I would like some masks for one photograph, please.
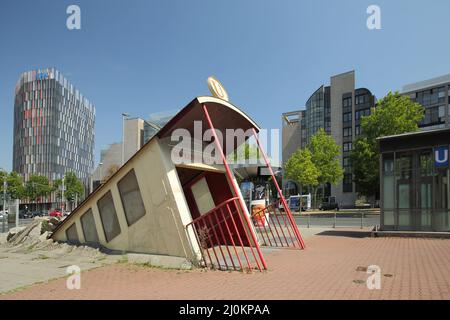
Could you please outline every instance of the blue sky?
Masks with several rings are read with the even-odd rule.
[[[96,106],[96,159],[103,145],[121,140],[121,112],[127,112],[134,116],[148,117],[151,113],[181,108],[196,96],[209,94],[205,79],[214,74],[225,86],[232,102],[239,106],[265,128],[280,128],[281,122],[280,113],[301,107],[312,93],[332,75],[355,69],[357,86],[369,88],[379,99],[390,90],[399,90],[405,84],[450,73],[450,42],[447,35],[450,28],[450,0],[421,1],[379,0],[285,0],[281,1],[245,0],[121,0],[64,1],[60,0],[6,0],[0,3],[0,166],[10,171],[12,164],[13,100],[15,84],[21,72],[34,68],[55,66]],[[66,7],[75,3],[81,7],[81,30],[67,30],[66,25]],[[368,30],[366,26],[367,8],[371,3],[381,7],[382,30]]]

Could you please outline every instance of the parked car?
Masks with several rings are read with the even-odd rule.
[[[23,210],[19,211],[19,218],[22,219],[28,219],[33,217],[31,212],[26,210]]]
[[[47,212],[40,210],[36,210],[31,212],[31,217],[41,217],[47,214],[45,213]]]
[[[332,196],[330,197],[326,197],[319,206],[319,210],[325,211],[328,210],[335,210],[339,211],[339,205],[337,201],[336,202],[336,197]]]

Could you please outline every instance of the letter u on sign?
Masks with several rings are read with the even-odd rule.
[[[448,154],[449,151],[447,146],[443,146],[439,147],[436,147],[434,150],[434,159],[435,167],[441,168],[444,167],[448,167],[449,163]]]

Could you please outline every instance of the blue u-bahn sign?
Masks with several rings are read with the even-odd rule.
[[[448,146],[441,146],[439,147],[435,147],[434,150],[434,166],[437,168],[447,168],[449,165],[449,150]]]

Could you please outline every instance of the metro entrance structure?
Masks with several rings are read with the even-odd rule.
[[[381,231],[433,232],[446,233],[450,232],[450,205],[449,201],[450,193],[450,171],[449,167],[450,129],[445,128],[441,129],[428,130],[383,137],[378,138],[380,153],[380,163]]]
[[[260,129],[256,123],[238,108],[227,101],[213,97],[197,97],[172,118],[169,122],[109,179],[85,199],[55,230],[52,236],[54,240],[105,247],[112,250],[183,257],[200,266],[223,270],[263,270],[267,268],[262,246],[305,249],[304,242],[281,191],[258,136]],[[279,195],[284,212],[279,212],[276,203],[256,212],[248,212],[233,172],[226,157],[240,146],[234,143],[234,150],[225,150],[224,146],[228,146],[227,135],[220,136],[228,129],[241,129],[252,134],[255,138]],[[205,142],[195,140],[196,121],[202,123],[201,137],[209,128],[216,148],[215,156],[221,157],[222,162],[210,164],[206,161],[174,163],[171,157],[175,144],[171,138],[176,130],[190,133],[192,144],[204,146]]]

